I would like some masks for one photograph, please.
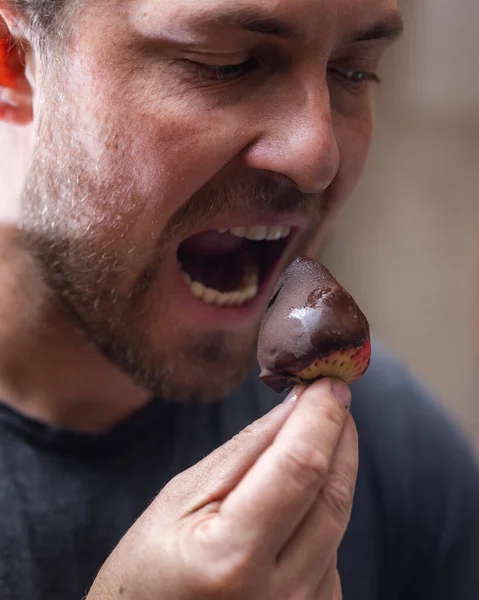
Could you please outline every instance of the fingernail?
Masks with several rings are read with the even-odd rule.
[[[334,378],[331,385],[333,394],[342,405],[347,409],[349,409],[351,404],[351,392],[349,387],[343,382]]]
[[[302,392],[304,388],[304,386],[296,385],[289,393],[286,397],[283,402],[283,404],[291,404],[297,401]]]

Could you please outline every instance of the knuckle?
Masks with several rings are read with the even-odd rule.
[[[349,414],[345,424],[344,429],[344,433],[349,439],[349,443],[354,446],[357,446],[358,442],[358,433],[356,425],[354,420],[351,414]]]
[[[252,569],[252,565],[247,553],[240,550],[229,550],[206,565],[203,562],[200,567],[196,582],[195,588],[200,592],[200,597],[217,598],[238,598],[242,597],[242,593],[248,588],[252,581],[251,573]]]
[[[232,599],[248,597],[242,593],[258,579],[254,572],[256,564],[247,548],[242,544],[235,543],[231,538],[229,533],[218,518],[206,515],[204,519],[194,520],[181,529],[175,537],[176,542],[179,546],[179,553],[183,561],[183,572],[187,588],[195,592],[194,598],[207,598],[212,600],[228,598]]]
[[[346,426],[351,436],[353,441],[356,443],[358,442],[358,438],[359,436],[355,421],[354,421],[353,417],[349,414]]]
[[[322,404],[319,408],[322,416],[332,428],[336,430],[338,434],[343,430],[348,413],[344,409],[335,398],[331,398],[331,400],[327,402]]]
[[[256,423],[250,424],[235,436],[234,435],[233,440],[237,442],[242,444],[249,441],[251,439],[255,439],[258,434],[258,427]]]
[[[290,478],[303,487],[310,489],[317,489],[327,479],[329,468],[329,464],[326,456],[318,449],[311,444],[298,441],[280,455],[280,467]]]
[[[159,492],[156,498],[156,503],[160,502],[169,504],[176,501],[178,497],[178,480],[175,478],[166,483],[162,489]]]
[[[345,529],[349,521],[353,502],[354,490],[354,484],[345,476],[336,474],[329,479],[328,483],[324,488],[322,492],[323,499],[332,516],[341,528]]]
[[[225,446],[230,454],[235,454],[242,451],[258,438],[258,427],[256,423],[254,423],[249,425],[237,434],[227,442]]]
[[[177,475],[164,485],[164,486],[160,491],[158,495],[158,499],[169,504],[178,502],[181,499],[189,492],[189,481],[188,479],[189,471]]]

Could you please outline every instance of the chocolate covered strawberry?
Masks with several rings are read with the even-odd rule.
[[[258,359],[261,369],[261,379],[278,392],[290,388],[296,383],[309,383],[321,377],[336,377],[349,384],[358,379],[365,373],[370,361],[371,347],[368,321],[352,297],[319,262],[308,258],[301,258],[296,260],[282,276],[272,300],[263,318],[258,343]]]

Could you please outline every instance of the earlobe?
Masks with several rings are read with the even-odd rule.
[[[0,120],[11,124],[24,125],[31,123],[33,119],[33,106],[32,89],[26,75],[26,44],[15,41],[11,35],[8,26],[0,13]]]

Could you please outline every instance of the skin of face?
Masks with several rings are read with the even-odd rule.
[[[252,366],[259,323],[279,272],[299,253],[315,253],[336,216],[357,183],[364,166],[372,134],[372,78],[390,38],[377,25],[397,21],[397,3],[392,0],[101,0],[86,0],[72,16],[60,45],[36,57],[34,80],[35,145],[21,198],[21,227],[49,285],[58,292],[73,319],[110,360],[150,392],[180,401],[217,399],[235,387]],[[178,244],[195,233],[245,224],[286,224],[293,222],[297,231],[261,298],[250,311],[203,310],[181,282],[177,258]],[[355,41],[362,31],[377,39]]]

